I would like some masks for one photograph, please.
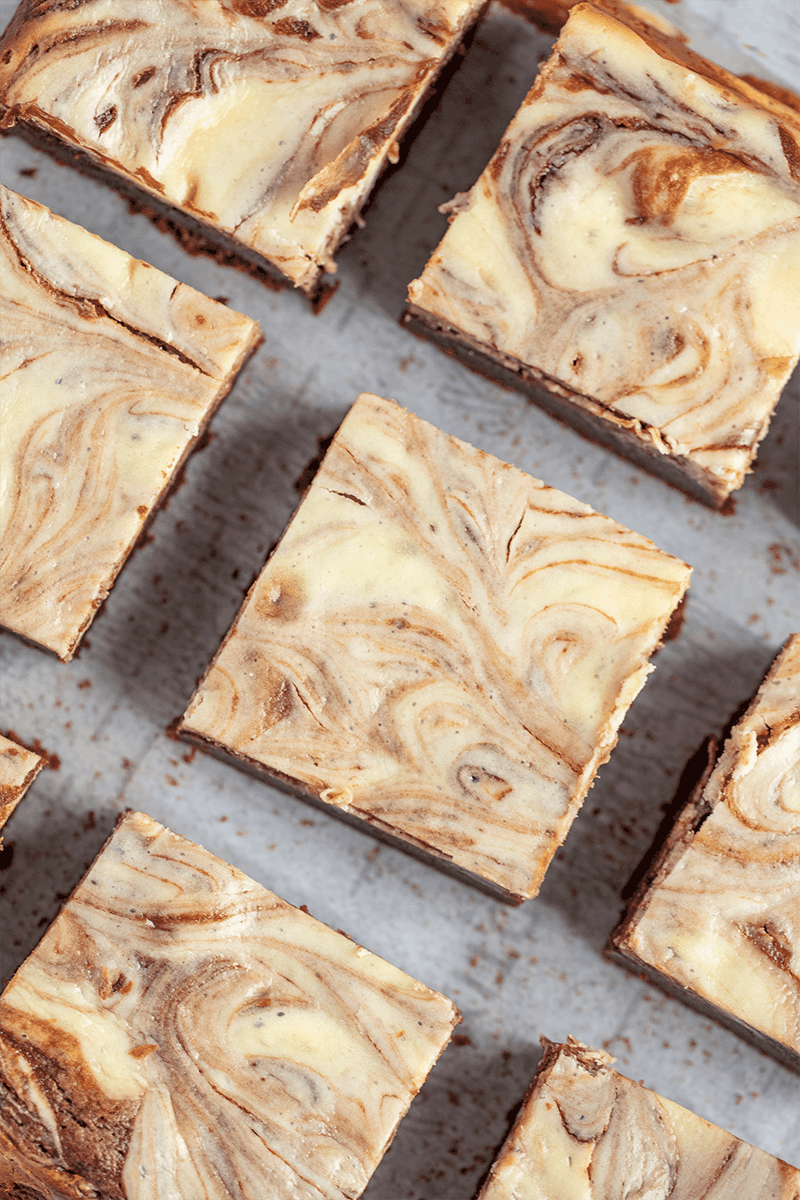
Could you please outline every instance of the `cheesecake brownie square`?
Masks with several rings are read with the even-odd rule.
[[[712,1016],[796,1069],[800,1069],[800,856],[800,634],[790,637],[744,715],[736,722],[718,755],[713,740],[703,763],[696,759],[699,778],[687,780],[689,795],[672,828],[660,839],[629,908],[611,939],[608,956]]]
[[[69,660],[150,517],[261,336],[257,325],[33,202],[0,186],[0,371],[4,380],[0,408],[0,624]]]
[[[27,791],[45,761],[41,756],[19,744],[14,740],[0,735],[0,830],[4,825]],[[0,834],[0,848],[2,848],[2,834]]]
[[[181,731],[390,836],[518,902],[535,895],[550,859],[563,839],[599,768],[612,752],[623,717],[651,669],[648,663],[688,585],[689,568],[642,537],[517,469],[442,432],[390,401],[364,393],[348,413],[288,528],[255,584],[182,719]]]
[[[24,0],[0,44],[0,124],[18,131],[58,156],[71,158],[178,222],[196,248],[207,241],[243,261],[277,273],[309,294],[316,293],[323,271],[336,271],[333,255],[355,221],[385,164],[398,161],[398,142],[417,115],[434,81],[478,16],[486,0],[237,0],[137,0],[101,0],[73,4]]]
[[[511,123],[496,154],[471,191],[450,202],[451,224],[420,278],[410,284],[406,321],[473,364],[525,390],[552,412],[717,508],[742,484],[800,352],[800,114],[692,52],[682,42],[601,1],[574,7],[548,62]]]
[[[544,1053],[536,1076],[515,1124],[489,1174],[477,1200],[607,1200],[630,1197],[731,1200],[793,1200],[798,1194],[800,1171],[764,1151],[755,1148],[686,1109],[612,1070],[613,1057],[570,1038],[566,1044],[553,1044],[542,1038]]]
[[[0,995],[0,1185],[3,1195],[141,1200],[167,1194],[174,1200],[229,1200],[234,1197],[352,1200],[361,1195],[404,1114],[451,1035],[459,1014],[450,1001],[280,898],[216,857],[139,813],[127,813],[43,939]]]

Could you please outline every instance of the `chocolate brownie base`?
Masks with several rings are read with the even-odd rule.
[[[685,456],[666,456],[626,428],[624,421],[612,410],[525,363],[477,340],[413,304],[408,304],[401,321],[409,331],[432,342],[476,372],[500,384],[521,392],[550,415],[573,428],[588,440],[608,448],[709,507],[724,511],[733,507],[729,495],[710,487],[707,479]]]

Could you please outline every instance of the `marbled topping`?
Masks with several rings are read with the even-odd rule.
[[[95,0],[65,5],[55,0],[26,3],[0,47],[0,102],[5,108],[5,122],[29,121],[77,145],[175,205],[234,236],[307,290],[314,287],[322,269],[335,269],[329,257],[354,218],[387,159],[396,160],[396,143],[431,83],[482,6],[482,0],[136,0]]]
[[[0,1181],[52,1186],[57,1195],[152,1200],[221,1200],[279,1197],[283,1200],[349,1200],[360,1195],[401,1118],[451,1034],[458,1013],[449,1001],[287,903],[212,855],[141,815],[128,813],[39,946],[11,980],[0,1001]]]
[[[107,592],[146,519],[259,336],[255,324],[17,194],[0,187],[0,302],[2,394],[0,452],[0,623],[68,659]]]
[[[790,638],[744,718],[734,727],[697,806],[711,811],[693,835],[672,846],[653,886],[624,925],[617,945],[719,1008],[800,1054],[800,634]]]
[[[3,826],[22,798],[38,772],[45,763],[42,757],[4,736],[0,735],[0,827]]]
[[[409,286],[411,304],[511,361],[521,361],[583,398],[593,413],[634,431],[658,452],[685,459],[721,500],[740,485],[800,351],[800,120],[796,113],[637,22],[634,28],[589,5],[579,5],[488,167],[471,192],[450,204],[455,217],[420,279]]]
[[[796,1200],[800,1192],[800,1171],[743,1142],[687,1110],[610,1069],[613,1058],[571,1039],[564,1045],[545,1044],[545,1055],[529,1098],[484,1187],[479,1200],[642,1200]]]
[[[689,569],[645,539],[503,462],[442,433],[389,401],[363,394],[342,424],[310,489],[259,579],[183,719],[183,727],[300,784],[308,792],[427,847],[521,898],[534,895],[598,768],[615,744],[619,723],[650,669],[647,662],[688,583]]]

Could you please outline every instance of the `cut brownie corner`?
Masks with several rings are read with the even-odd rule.
[[[16,738],[0,735],[0,831],[26,793],[46,761],[44,757],[20,744]],[[3,844],[2,832],[0,832],[0,850]]]
[[[632,896],[604,952],[606,957],[716,1020],[795,1071],[800,1071],[800,985],[792,969],[800,891],[797,879],[800,856],[800,634],[787,640],[750,705],[733,723],[720,749],[713,738],[702,746],[685,770],[672,812],[668,813],[651,849],[629,885]]]
[[[613,1058],[570,1037],[566,1043],[552,1043],[543,1038],[544,1055],[518,1116],[476,1200],[511,1200],[522,1195],[557,1197],[579,1195],[587,1200],[634,1195],[707,1195],[712,1187],[718,1195],[794,1197],[800,1184],[800,1170],[744,1142],[701,1117],[613,1070]]]
[[[17,971],[0,997],[0,1081],[5,1099],[0,1112],[0,1189],[3,1195],[55,1195],[77,1200],[96,1195],[118,1200],[139,1194],[142,1181],[169,1180],[176,1198],[222,1200],[237,1192],[255,1196],[324,1195],[332,1200],[353,1200],[362,1194],[404,1115],[451,1036],[461,1016],[451,1001],[285,901],[210,853],[139,813],[127,812],[44,937]]]
[[[622,719],[652,668],[648,665],[688,587],[689,567],[575,499],[441,431],[390,401],[364,393],[346,417],[180,722],[181,733],[395,841],[515,904],[535,895],[595,776],[614,748]]]
[[[0,508],[4,560],[0,576],[0,622],[13,632],[69,661],[150,519],[178,479],[183,466],[242,367],[262,339],[258,323],[214,301],[24,197],[1,186],[0,276],[4,287],[0,305],[4,334],[2,353],[5,400],[2,418],[4,464],[9,480]]]
[[[450,226],[420,277],[410,283],[405,321],[473,366],[524,391],[547,410],[715,509],[721,509],[743,483],[800,351],[800,119],[797,112],[692,52],[683,43],[616,6],[586,3],[574,7],[549,60],[507,130],[499,149],[471,191],[449,204]]]

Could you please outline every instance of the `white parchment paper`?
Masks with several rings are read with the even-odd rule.
[[[538,1061],[540,1033],[558,1041],[571,1034],[617,1055],[619,1069],[758,1146],[800,1165],[796,1076],[733,1035],[602,960],[601,951],[621,909],[620,890],[648,846],[689,754],[753,691],[785,636],[799,628],[798,375],[789,386],[732,517],[715,514],[561,425],[515,394],[487,382],[398,326],[407,282],[419,273],[446,226],[436,206],[470,186],[490,156],[552,42],[502,7],[493,6],[437,111],[371,204],[365,225],[339,256],[340,291],[316,318],[299,293],[273,293],[243,274],[186,252],[112,192],[9,137],[0,142],[3,182],[261,322],[266,339],[214,419],[211,443],[190,460],[183,485],[152,524],[150,540],[130,559],[76,661],[66,666],[6,633],[0,639],[0,728],[59,757],[60,767],[43,772],[7,826],[5,868],[0,874],[1,984],[30,952],[126,807],[142,809],[455,1000],[465,1020],[410,1112],[366,1194],[370,1200],[469,1200],[507,1129],[507,1113],[521,1099]],[[630,711],[620,739],[535,900],[515,910],[269,786],[168,737],[165,729],[184,707],[299,497],[293,483],[362,389],[390,396],[445,429],[586,501],[695,566],[683,634],[657,656],[655,672]],[[681,3],[651,5],[686,29],[696,47],[730,66],[797,87],[800,82],[800,9],[776,0],[685,0]],[[3,26],[16,5],[0,0]]]

